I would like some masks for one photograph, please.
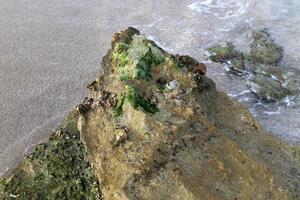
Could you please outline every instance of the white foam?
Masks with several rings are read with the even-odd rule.
[[[228,95],[232,97],[236,97],[241,96],[252,92],[249,90],[245,90],[236,94],[233,94],[229,93]]]
[[[221,0],[199,0],[187,6],[190,9],[197,12],[199,14],[213,15],[214,16],[220,19],[226,19],[234,17],[237,17],[245,13],[249,6],[249,3],[246,3],[242,0],[225,0],[227,1]]]
[[[264,113],[268,115],[277,115],[281,113],[281,109],[279,109],[275,111],[265,111]]]

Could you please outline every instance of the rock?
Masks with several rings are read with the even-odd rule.
[[[245,79],[251,91],[257,95],[260,99],[267,102],[274,101],[279,101],[286,97],[295,93],[291,88],[290,90],[289,82],[286,78],[285,73],[278,66],[283,56],[283,49],[274,42],[267,30],[262,30],[253,32],[250,55],[237,51],[232,43],[226,43],[226,45],[216,45],[208,49],[211,54],[210,59],[215,62],[226,63],[230,69],[230,73],[240,76]]]
[[[119,144],[124,142],[127,138],[127,134],[125,130],[123,129],[118,129],[115,134],[115,136],[112,142],[113,142],[113,146],[118,146]]]
[[[106,200],[160,200],[186,199],[190,200],[207,199],[262,199],[279,200],[300,198],[300,148],[283,143],[264,131],[245,107],[217,90],[214,82],[205,75],[203,66],[198,70],[199,62],[188,56],[172,56],[143,36],[135,28],[129,28],[114,35],[111,48],[103,59],[97,81],[92,84],[89,97],[85,98],[79,111],[68,117],[60,131],[53,134],[47,143],[37,146],[36,150],[25,159],[11,177],[0,181],[0,199],[103,199],[99,186]],[[167,89],[157,90],[176,79],[176,87],[171,92]],[[74,126],[78,118],[78,127]]]
[[[262,31],[257,31],[253,33],[253,38],[251,46],[251,59],[253,63],[257,64],[278,65],[281,60],[283,56],[283,48],[276,44],[274,41],[271,37],[267,30],[260,30]]]
[[[167,82],[166,88],[170,90],[172,90],[176,88],[177,86],[177,82],[178,81],[174,80],[172,81],[168,83]]]
[[[92,168],[84,145],[80,140],[80,135],[77,128],[78,112],[72,111],[66,119],[61,128],[53,133],[47,143],[39,144],[36,148],[30,155],[26,156],[10,178],[0,180],[0,199],[6,200],[13,199],[27,200],[28,199],[93,199],[98,200],[103,198],[99,187],[99,183]]]
[[[254,72],[255,76],[251,77],[248,82],[251,90],[261,98],[262,100],[267,101],[276,101],[293,94],[293,92],[288,88],[288,84],[286,78],[285,80],[284,74],[280,69],[274,66],[270,66],[260,65],[262,66],[258,66]]]
[[[214,82],[210,79],[203,75],[197,74],[198,73],[194,74],[194,78],[198,87],[197,89],[200,91],[203,91],[211,89],[215,89],[216,87]]]
[[[199,64],[198,61],[191,57],[187,55],[182,55],[176,54],[175,56],[171,55],[172,58],[174,59],[177,66],[179,68],[185,67],[190,70],[193,70],[195,66],[197,66]]]
[[[204,69],[194,70],[200,63],[189,57],[174,56],[167,53],[159,48],[152,42],[141,36],[128,35],[128,31],[123,31],[118,33],[117,41],[113,41],[112,48],[105,57],[101,67],[102,71],[97,79],[105,80],[101,85],[102,90],[118,96],[118,102],[115,108],[111,108],[103,104],[81,115],[82,120],[80,124],[81,135],[89,153],[104,195],[107,200],[163,199],[258,199],[296,199],[300,197],[300,189],[294,185],[299,185],[300,174],[294,172],[292,178],[286,172],[295,168],[299,169],[300,163],[292,155],[296,148],[279,142],[272,136],[264,132],[245,107],[216,90],[215,83],[204,75]],[[162,62],[150,62],[148,76],[129,76],[125,79],[120,79],[118,68],[118,63],[107,58],[117,57],[114,47],[118,46],[118,41],[126,41],[125,45],[133,47],[136,39],[140,42],[139,47],[149,43],[158,49]],[[142,53],[143,57],[137,56],[126,69],[123,73],[133,74],[139,66],[134,64],[147,55]],[[126,134],[115,127],[125,127],[129,130]],[[157,91],[158,87],[173,87]],[[167,91],[173,88],[176,93]],[[113,114],[117,108],[118,115]],[[165,98],[166,94],[173,97]],[[127,51],[117,52],[121,54]],[[153,98],[157,101],[149,100]]]
[[[194,74],[197,73],[199,73],[201,75],[205,75],[207,71],[207,69],[204,63],[201,63],[197,65],[195,71],[194,69]]]
[[[231,42],[227,42],[226,44],[222,45],[216,45],[208,49],[211,55],[210,54],[210,59],[215,62],[223,63],[227,63],[233,70],[243,70],[245,69],[244,62],[244,54],[236,50],[234,46]]]

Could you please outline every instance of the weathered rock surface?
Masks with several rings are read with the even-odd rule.
[[[214,82],[197,70],[199,63],[190,57],[173,56],[167,53],[143,36],[136,29],[130,28],[114,35],[111,49],[103,59],[99,76],[90,88],[91,94],[82,106],[89,109],[82,109],[78,125],[100,182],[104,198],[109,200],[160,199],[189,199],[295,199],[300,198],[300,176],[299,149],[280,142],[270,135],[264,132],[245,107],[216,90]]]
[[[99,187],[99,183],[90,164],[86,150],[80,139],[80,135],[77,128],[78,112],[72,111],[63,123],[62,127],[52,134],[48,142],[38,145],[34,152],[24,158],[11,177],[4,179],[0,179],[0,200],[34,200],[38,199],[43,200],[47,199],[51,200],[64,199],[81,199],[98,200],[102,198],[102,195]]]
[[[254,32],[253,34],[253,38],[251,46],[251,53],[250,51],[252,61],[255,63],[271,65],[278,65],[281,60],[283,56],[283,48],[276,44],[272,38],[271,40],[271,37],[267,30],[263,29],[265,30]]]
[[[171,55],[143,36],[135,28],[129,28],[114,35],[111,48],[103,59],[98,78],[89,85],[90,95],[77,108],[79,115],[77,128],[73,126],[77,118],[76,113],[67,119],[61,131],[52,135],[48,143],[38,146],[36,150],[24,160],[11,177],[0,181],[0,199],[102,199],[97,180],[98,180],[105,200],[155,200],[244,199],[264,199],[276,200],[300,198],[300,148],[279,141],[264,131],[251,115],[247,108],[217,90],[213,81],[205,76],[206,70],[205,65],[188,56]]]
[[[224,63],[230,68],[229,72],[242,77],[246,80],[250,90],[254,93],[261,99],[267,102],[274,101],[278,101],[288,96],[296,94],[298,91],[293,88],[286,77],[287,73],[283,70],[285,66],[282,66],[281,61],[283,54],[283,48],[274,42],[267,30],[254,31],[250,48],[250,54],[243,53],[235,49],[234,45],[232,43],[228,42],[222,45],[218,44],[208,49],[210,53],[210,59],[215,62]]]

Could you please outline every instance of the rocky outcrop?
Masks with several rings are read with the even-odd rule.
[[[286,74],[283,70],[284,66],[282,66],[281,61],[283,54],[283,48],[276,44],[266,29],[254,32],[252,38],[252,42],[250,46],[250,53],[244,53],[236,50],[233,44],[229,42],[222,45],[218,44],[208,49],[210,53],[210,59],[215,62],[224,63],[230,68],[229,72],[242,77],[246,80],[250,90],[254,93],[261,99],[266,102],[274,101],[278,101],[288,96],[293,95],[298,92],[298,91],[291,87]]]
[[[102,198],[99,186],[99,183],[90,164],[86,150],[80,139],[80,135],[77,128],[78,112],[73,110],[66,119],[60,128],[51,135],[48,142],[38,145],[32,153],[24,158],[17,168],[9,178],[3,179],[0,178],[0,200],[11,200],[16,199],[20,200],[51,199],[83,199],[98,200]]]
[[[152,200],[247,199],[264,199],[276,200],[300,198],[300,149],[279,141],[264,131],[251,115],[247,108],[217,90],[214,82],[205,75],[207,70],[204,64],[188,56],[170,55],[134,28],[129,28],[114,35],[111,48],[103,59],[98,77],[88,87],[90,94],[69,117],[59,132],[53,133],[48,143],[39,145],[35,151],[25,159],[10,178],[2,180],[0,186],[0,197],[7,199],[88,199],[125,200]],[[239,53],[233,52],[236,58],[244,56]],[[100,193],[98,181],[102,192],[104,197]],[[78,118],[77,129],[74,125]],[[220,60],[228,58],[224,56]]]
[[[191,57],[178,55],[174,56],[167,53],[142,35],[136,29],[130,28],[114,35],[111,49],[103,59],[99,75],[96,81],[90,86],[91,96],[80,106],[88,109],[81,109],[79,128],[100,182],[104,198],[116,200],[137,199],[235,199],[296,199],[300,197],[299,182],[300,178],[299,167],[299,150],[279,142],[274,138],[263,131],[245,107],[216,90],[214,82],[205,76],[206,68]]]

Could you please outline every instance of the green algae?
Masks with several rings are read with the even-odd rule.
[[[211,53],[210,58],[212,60],[215,62],[225,63],[226,62],[231,59],[234,55],[235,51],[234,45],[230,42],[228,42],[224,45],[222,45],[218,44],[214,46],[209,48],[208,51]]]
[[[253,40],[251,46],[251,50],[250,54],[252,62],[258,64],[263,64],[276,65],[279,63],[283,56],[283,48],[275,43],[273,39],[271,39],[271,37],[267,30],[264,30],[260,31],[254,32],[253,36]]]
[[[128,86],[127,91],[128,89],[127,99],[133,108],[136,109],[140,108],[140,107],[145,111],[149,113],[154,114],[159,111],[159,110],[155,104],[151,103],[151,101],[143,97],[138,93],[136,89],[130,86]]]
[[[282,82],[278,79],[271,78],[268,74],[257,74],[253,80],[251,80],[250,87],[262,100],[266,101],[270,101],[282,99],[287,96],[292,95],[292,93],[288,88],[284,87]]]
[[[210,54],[210,59],[215,62],[222,63],[230,63],[233,69],[242,70],[245,68],[244,63],[244,54],[236,50],[234,46],[231,42],[228,42],[224,45],[222,45],[218,44],[208,49],[211,55]]]
[[[123,107],[125,100],[126,96],[124,95],[119,95],[118,98],[118,100],[113,112],[113,116],[115,117],[120,116],[123,112]]]
[[[144,36],[140,35],[134,35],[131,42],[127,44],[128,43],[118,42],[115,46],[112,55],[113,60],[116,64],[116,68],[118,76],[120,80],[128,80],[137,79],[150,80],[151,76],[150,71],[152,66],[161,64],[165,58],[163,52],[147,40]]]
[[[151,103],[151,101],[150,100],[145,98],[139,94],[135,88],[131,86],[126,86],[127,93],[118,95],[118,100],[116,105],[113,109],[113,116],[116,117],[120,116],[123,112],[123,107],[126,101],[130,103],[131,106],[135,109],[137,109],[142,108],[145,112],[149,113],[154,114],[157,112],[159,112],[159,110],[155,104]]]
[[[222,63],[226,63],[234,74],[236,70],[242,73],[237,73],[237,75],[241,75],[246,80],[248,85],[252,92],[256,94],[260,98],[265,101],[270,101],[283,99],[285,97],[293,94],[293,91],[290,89],[284,73],[278,66],[283,56],[283,49],[274,42],[267,30],[263,30],[254,32],[252,38],[250,53],[248,54],[236,50],[233,44],[229,42],[224,45],[216,45],[208,49],[210,53],[210,59],[215,62]]]
[[[68,117],[63,126],[59,130],[52,134],[48,142],[43,144],[38,145],[34,152],[27,156],[23,161],[12,177],[3,179],[0,179],[0,199],[18,199],[22,200],[35,199],[90,199],[101,199],[102,197],[99,187],[99,185],[89,161],[86,150],[80,139],[80,135],[77,129],[77,125],[78,113],[74,111]]]

